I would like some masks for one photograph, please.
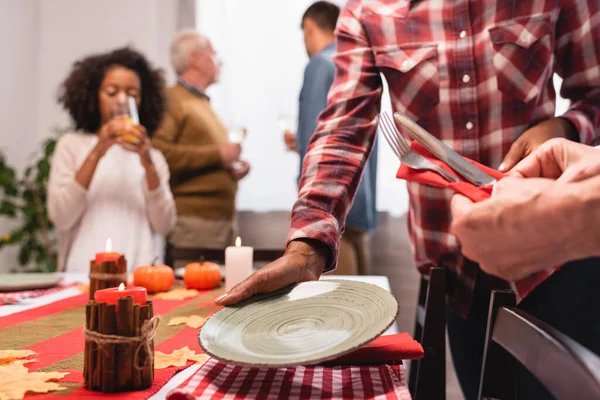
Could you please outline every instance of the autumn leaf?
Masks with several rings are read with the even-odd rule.
[[[38,354],[30,350],[0,350],[0,366],[10,364],[17,360]],[[33,361],[32,359],[27,361]]]
[[[185,324],[190,327],[195,329],[199,328],[203,325],[206,320],[207,319],[197,315],[190,315],[192,316],[175,317],[170,319],[168,326],[175,326]]]
[[[69,373],[57,372],[29,372],[27,368],[23,365],[32,360],[16,360],[10,364],[0,365],[0,400],[19,400],[24,398],[25,394],[29,392],[38,393],[47,393],[53,391],[65,390],[66,389],[55,382],[61,379]]]
[[[178,350],[174,350],[171,354],[167,354],[157,351],[155,352],[154,365],[155,369],[162,369],[166,368],[170,366],[178,367],[182,367],[186,365],[190,361],[194,361],[197,363],[202,363],[208,359],[208,355],[204,354],[196,354],[194,351],[190,350],[188,346],[186,346]]]
[[[178,288],[167,292],[159,293],[154,296],[154,300],[158,299],[169,300],[183,300],[188,298],[197,296],[199,294],[198,290],[194,289]]]

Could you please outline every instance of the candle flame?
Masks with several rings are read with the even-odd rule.
[[[239,235],[236,239],[235,244],[236,247],[240,247],[242,243],[241,241],[241,237]]]
[[[118,291],[124,291],[125,286],[124,283],[121,283],[118,288]]]
[[[105,250],[107,253],[112,251],[112,241],[109,237],[106,242],[105,249]]]

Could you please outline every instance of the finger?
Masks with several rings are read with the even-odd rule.
[[[511,172],[511,176],[530,178],[544,177],[550,179],[555,179],[562,175],[562,170],[561,163],[557,157],[556,147],[554,145],[554,141],[551,140],[545,143],[527,157],[526,157],[515,166]]]
[[[458,218],[463,215],[469,212],[472,206],[473,202],[468,198],[464,196],[459,194],[454,194],[451,199],[451,213],[453,218]]]
[[[557,182],[568,183],[573,183],[583,181],[583,180],[597,176],[600,174],[600,162],[595,161],[593,162],[574,166],[566,169],[564,173],[558,178]]]
[[[525,155],[525,147],[524,142],[518,140],[513,143],[508,152],[504,158],[498,169],[499,171],[504,172],[511,170]]]
[[[229,292],[215,300],[216,304],[225,306],[235,304],[252,296],[258,293],[267,293],[287,286],[296,282],[298,276],[297,272],[289,269],[294,267],[287,263],[284,256],[271,264],[254,273],[248,278],[232,288]]]

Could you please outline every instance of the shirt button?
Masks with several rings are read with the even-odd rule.
[[[411,68],[412,66],[412,61],[410,60],[404,60],[401,65],[402,69],[406,70]]]
[[[473,129],[473,125],[474,126],[472,122],[470,122],[470,121],[466,123],[466,128],[469,130]]]
[[[462,79],[464,83],[469,83],[471,78],[470,77],[468,74],[465,74]]]
[[[460,38],[463,39],[467,36],[467,32],[464,30],[460,32],[459,35]]]

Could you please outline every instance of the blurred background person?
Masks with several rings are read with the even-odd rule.
[[[58,101],[71,116],[75,125],[76,132],[64,135],[59,139],[51,166],[48,193],[48,212],[59,233],[59,269],[71,272],[89,272],[89,256],[104,249],[108,238],[112,240],[113,248],[126,256],[130,270],[141,264],[149,264],[162,250],[155,247],[154,234],[165,235],[174,227],[176,215],[174,202],[169,186],[169,169],[162,154],[151,147],[150,138],[159,124],[164,107],[163,91],[164,83],[160,70],[154,70],[143,55],[130,48],[122,48],[107,53],[92,55],[76,62],[61,87]],[[133,98],[139,113],[139,124],[134,124],[129,116],[121,113],[122,108],[127,107],[129,97]]]
[[[240,144],[229,142],[227,129],[213,109],[209,98],[205,93],[207,88],[218,81],[221,65],[209,40],[192,30],[184,30],[173,39],[170,51],[172,64],[178,76],[176,85],[167,89],[167,112],[163,124],[153,139],[154,145],[164,153],[172,174],[171,183],[178,214],[176,226],[168,241],[176,247],[197,247],[222,249],[234,243],[237,232],[235,209],[237,182],[248,174],[250,167],[248,163],[239,159],[241,150]]]
[[[334,79],[335,69],[333,58],[335,52],[334,31],[340,11],[338,6],[326,1],[317,1],[304,12],[301,25],[304,37],[305,48],[310,59],[305,69],[304,78],[299,100],[298,123],[297,133],[284,132],[284,140],[288,150],[298,152],[300,159],[300,176],[304,159],[312,134],[316,131],[317,117],[327,106],[327,96]],[[377,156],[377,146],[375,146],[367,164],[352,207],[347,216],[345,230],[341,237],[338,263],[333,273],[339,275],[369,275],[371,271],[369,251],[369,232],[375,231],[377,224],[376,195]]]

